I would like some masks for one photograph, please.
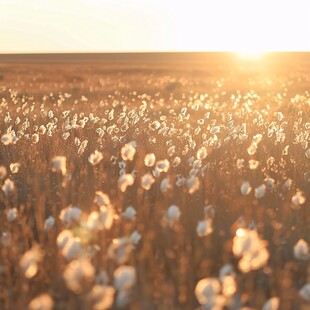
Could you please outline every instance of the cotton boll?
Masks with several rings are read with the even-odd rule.
[[[166,158],[165,160],[161,160],[156,163],[156,168],[161,172],[167,172],[169,170],[170,164],[168,160]]]
[[[121,192],[125,192],[126,191],[128,186],[130,186],[134,184],[134,178],[132,174],[124,174],[120,176],[118,180],[118,186]]]
[[[170,182],[169,184],[169,180],[168,178],[164,178],[161,182],[160,187],[161,192],[164,193],[168,191],[171,187]]]
[[[88,158],[88,160],[93,166],[98,165],[103,158],[103,154],[100,152],[96,150],[95,149],[94,153],[91,154]]]
[[[305,284],[299,291],[299,295],[307,302],[310,302],[310,282],[309,284]]]
[[[115,289],[111,286],[109,286],[95,285],[92,289],[88,296],[90,300],[92,307],[93,310],[103,310],[110,309],[112,306],[114,301]]]
[[[95,270],[93,266],[89,260],[85,258],[80,258],[80,259],[72,261],[72,262],[68,264],[64,272],[64,277],[67,288],[77,294],[81,293],[85,284],[85,283],[89,283],[93,281],[95,273]]]
[[[9,179],[6,179],[2,187],[2,189],[5,195],[7,196],[15,190],[15,185],[13,181]]]
[[[179,207],[175,205],[171,205],[168,209],[166,213],[165,217],[171,227],[174,223],[174,222],[178,221],[181,215],[181,213]]]
[[[44,225],[44,230],[48,231],[49,230],[54,226],[55,220],[53,216],[50,216],[45,220]]]
[[[18,172],[21,165],[20,163],[11,163],[10,165],[10,169],[13,174],[16,174]],[[1,175],[0,177],[1,179]]]
[[[154,153],[149,153],[148,155],[147,153],[144,159],[144,162],[145,166],[150,167],[154,166],[155,164],[156,158]]]
[[[7,213],[6,216],[8,221],[10,222],[14,221],[17,217],[18,213],[16,208],[10,208]]]
[[[240,190],[242,195],[244,195],[244,196],[249,194],[251,192],[252,188],[249,182],[247,181],[246,181],[242,183]]]
[[[130,239],[133,245],[136,246],[138,245],[142,237],[140,233],[136,230],[130,235]]]
[[[297,191],[295,195],[292,198],[292,202],[294,207],[298,208],[305,203],[306,199],[304,193],[301,191]]]
[[[262,310],[278,310],[279,308],[280,303],[280,299],[277,297],[273,297],[269,299],[264,303],[264,304],[262,308]]]
[[[132,221],[135,220],[137,212],[136,211],[132,206],[130,206],[125,209],[125,210],[122,214],[122,216],[128,220]]]
[[[255,197],[259,199],[260,198],[264,197],[264,196],[266,192],[266,185],[264,184],[262,185],[261,185],[255,189]]]
[[[43,254],[40,249],[39,246],[35,245],[31,249],[24,253],[19,263],[21,270],[26,278],[32,278],[37,274],[38,268],[38,263],[42,261]]]
[[[70,261],[77,258],[81,256],[82,252],[82,247],[79,238],[70,238],[66,243],[62,250],[62,255],[69,261]]]
[[[203,145],[197,152],[197,156],[196,154],[197,159],[201,160],[206,158],[207,156],[207,151],[205,147]]]
[[[148,173],[144,175],[143,175],[141,179],[141,185],[143,189],[148,190],[150,189],[152,185],[155,181],[154,177],[149,173]]]
[[[301,239],[295,244],[294,249],[294,257],[299,260],[308,260],[310,257],[310,249],[308,244],[305,240]]]
[[[57,246],[61,249],[63,249],[70,239],[74,238],[73,234],[70,230],[66,229],[65,229],[58,234],[57,239]]]
[[[121,150],[121,156],[123,160],[128,161],[132,161],[136,152],[136,149],[133,143],[128,143],[123,146]]]
[[[95,203],[99,206],[106,206],[110,205],[110,199],[108,195],[103,193],[104,192],[98,191],[96,191],[95,194],[94,203]]]
[[[60,219],[66,227],[70,227],[73,224],[77,223],[79,220],[81,216],[81,212],[82,213],[80,209],[76,207],[75,207],[70,206],[62,210],[59,216]]]
[[[220,283],[217,278],[206,278],[201,280],[197,283],[197,284],[195,288],[195,294],[198,301],[201,305],[210,305],[211,302],[212,304],[216,301],[217,295],[218,297],[221,290],[221,287]]]
[[[130,255],[133,248],[132,242],[131,242],[130,238],[124,237],[120,237],[122,238],[113,239],[112,242],[108,248],[108,254],[109,258],[114,259],[118,264],[122,264],[126,262],[129,258]]]
[[[52,310],[54,305],[54,301],[53,300],[49,294],[42,294],[32,299],[28,306],[28,310]]]
[[[64,156],[55,156],[52,160],[52,171],[58,173],[60,172],[63,175],[65,175],[67,171],[66,166],[66,157]]]
[[[213,232],[212,221],[211,219],[207,219],[203,221],[199,221],[196,230],[197,234],[199,237],[203,237],[208,235]]]
[[[134,286],[136,282],[136,271],[134,267],[130,266],[119,266],[114,272],[114,287],[119,291],[131,289]]]

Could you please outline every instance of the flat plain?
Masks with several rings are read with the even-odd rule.
[[[135,53],[129,54],[86,54],[0,55],[0,235],[0,309],[229,309],[303,309],[310,309],[310,144],[310,53],[272,53],[255,60],[242,59],[231,53]]]

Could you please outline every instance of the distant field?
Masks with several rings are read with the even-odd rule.
[[[310,53],[274,53],[257,60],[243,60],[230,53],[131,54],[0,55],[0,277],[0,309],[164,309],[258,309],[271,310],[310,309],[310,93]]]

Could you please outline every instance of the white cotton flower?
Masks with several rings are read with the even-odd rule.
[[[85,258],[81,258],[73,261],[68,264],[64,272],[64,278],[67,286],[69,290],[70,290],[77,294],[82,292],[84,284],[88,282],[89,283],[93,281],[95,273],[95,270],[93,266],[89,260]]]
[[[280,299],[277,297],[273,297],[269,299],[264,303],[264,304],[262,308],[262,310],[278,310],[279,308],[280,303]]]
[[[172,146],[168,148],[167,153],[169,157],[172,157],[175,153],[175,148],[176,150],[175,146]]]
[[[197,152],[197,156],[196,154],[197,159],[201,160],[206,158],[207,156],[207,151],[205,147],[203,146],[199,148]]]
[[[66,229],[65,229],[58,234],[56,242],[57,242],[57,246],[61,249],[63,249],[67,243],[68,243],[70,239],[74,238],[73,234],[70,230]]]
[[[145,166],[150,167],[154,166],[155,164],[156,158],[154,153],[149,153],[148,155],[147,153],[144,159],[144,162]]]
[[[130,239],[133,245],[136,246],[138,245],[142,237],[140,233],[136,230],[130,235]]]
[[[237,162],[237,168],[240,169],[244,167],[244,159],[238,159]]]
[[[155,178],[159,178],[161,174],[161,172],[156,166],[155,169],[152,170],[152,173]]]
[[[197,234],[199,237],[203,237],[208,235],[212,233],[213,229],[212,224],[212,219],[205,219],[207,220],[199,221],[196,230]]]
[[[237,290],[237,285],[236,281],[235,276],[230,275],[226,275],[221,279],[222,289],[222,293],[224,296],[229,298],[230,297],[235,294],[235,293]]]
[[[169,182],[169,179],[168,178],[164,178],[161,182],[160,187],[160,191],[163,193],[167,191],[171,188],[171,186]]]
[[[39,134],[35,133],[31,136],[31,140],[33,144],[34,142],[34,144],[38,143],[39,139]]]
[[[173,161],[172,164],[172,165],[174,168],[180,165],[181,161],[180,157],[176,156]]]
[[[8,221],[11,222],[15,220],[17,218],[18,212],[16,208],[10,208],[7,212],[6,216]]]
[[[45,220],[44,225],[44,230],[46,230],[46,231],[51,229],[54,226],[55,220],[53,216],[50,216]]]
[[[179,187],[183,186],[185,184],[186,180],[183,176],[179,175],[177,175],[176,186]]]
[[[108,195],[103,193],[104,192],[98,191],[96,191],[95,194],[94,203],[95,203],[99,206],[107,206],[111,204],[110,199]]]
[[[253,170],[257,169],[258,165],[259,165],[259,161],[257,161],[253,159],[251,160],[249,160],[249,166],[251,170]]]
[[[221,286],[219,280],[216,278],[207,278],[200,280],[197,284],[195,288],[195,294],[197,299],[200,304],[206,306],[210,307],[216,303],[216,300],[219,295],[221,290]]]
[[[14,135],[13,137],[12,133],[7,133],[5,134],[1,137],[1,141],[4,145],[8,145],[13,143],[14,141]]]
[[[66,166],[66,157],[64,156],[55,156],[52,160],[52,171],[58,173],[60,172],[62,175],[66,175],[67,171]]]
[[[260,198],[264,197],[264,196],[266,192],[266,186],[267,185],[263,184],[261,185],[255,189],[255,197],[259,199]]]
[[[304,204],[306,200],[306,198],[303,192],[301,191],[297,191],[295,195],[292,198],[292,203],[293,203],[295,207],[300,207],[300,205]]]
[[[269,258],[269,253],[266,248],[267,245],[266,242],[260,239],[257,232],[255,230],[251,230],[240,228],[236,231],[236,235],[233,239],[233,246],[232,250],[234,255],[241,258],[239,262],[239,269],[245,273],[251,270],[256,270],[260,268],[266,264]]]
[[[9,179],[6,179],[2,187],[2,189],[4,193],[6,196],[13,192],[15,189],[15,185],[13,181]]]
[[[134,176],[131,174],[124,174],[120,176],[118,180],[118,186],[121,191],[121,192],[125,192],[128,186],[132,186],[134,183]]]
[[[38,296],[31,300],[31,301],[28,306],[28,310],[52,310],[54,306],[54,302],[51,296],[50,295],[45,293]]]
[[[62,254],[66,259],[66,260],[70,261],[77,258],[81,256],[82,252],[82,248],[81,243],[79,238],[69,238],[62,250]]]
[[[141,181],[141,185],[143,189],[148,190],[150,189],[152,185],[155,181],[154,177],[149,173],[146,173],[146,174],[142,176]]]
[[[287,179],[284,184],[283,187],[284,190],[289,191],[291,188],[293,184],[293,180],[291,179]]]
[[[109,206],[102,206],[100,207],[99,216],[99,229],[107,229],[107,230],[111,229],[113,222],[115,214],[115,211],[113,207]]]
[[[136,271],[134,267],[130,266],[123,266],[125,265],[118,267],[114,272],[114,287],[115,287],[117,291],[127,290],[132,288],[135,285],[136,281]]]
[[[88,144],[88,140],[84,140],[80,145],[78,149],[78,155],[81,156],[84,152]],[[83,129],[83,124],[82,127]]]
[[[125,209],[125,210],[122,214],[122,215],[125,219],[133,221],[134,220],[135,220],[137,212],[136,211],[132,206],[130,206]]]
[[[78,222],[81,216],[82,211],[79,208],[70,206],[62,210],[59,216],[60,219],[67,228],[73,224]]]
[[[307,302],[310,302],[310,283],[307,283],[309,284],[305,284],[299,291],[299,295]]]
[[[171,205],[168,209],[166,213],[165,217],[171,227],[174,223],[174,222],[178,221],[181,215],[181,212],[178,206],[174,205]]]
[[[96,203],[99,207],[103,206],[107,206],[110,205],[111,202],[109,196],[100,191],[96,191],[95,196],[94,203]]]
[[[257,145],[254,143],[253,142],[247,150],[248,154],[252,156],[256,153],[257,149]]]
[[[169,170],[170,164],[168,160],[166,159],[158,161],[157,160],[156,167],[160,172],[167,172]]]
[[[10,169],[13,174],[17,173],[18,172],[21,165],[21,164],[17,162],[15,163],[11,163],[10,165]]]
[[[200,187],[200,183],[199,178],[195,176],[192,176],[186,180],[186,184],[188,188],[190,194],[192,194],[196,192],[199,188]]]
[[[121,156],[123,160],[128,161],[132,161],[135,155],[136,151],[135,145],[132,141],[131,143],[126,144],[122,147],[121,152]]]
[[[131,242],[130,238],[124,237],[120,237],[122,238],[113,239],[112,242],[108,248],[108,251],[107,251],[109,258],[114,259],[118,264],[122,264],[126,262],[129,258],[130,255],[133,248],[132,242]]]
[[[131,294],[130,289],[125,289],[118,291],[118,292],[116,296],[115,303],[117,309],[122,309],[126,307],[130,302],[131,298]]]
[[[96,150],[95,149],[94,153],[90,154],[90,156],[88,158],[89,163],[90,163],[94,166],[100,163],[100,162],[103,158],[103,154],[100,152]]]
[[[19,263],[20,269],[21,267],[22,272],[26,278],[32,278],[37,274],[38,268],[38,263],[42,261],[43,254],[39,247],[40,246],[34,245],[31,249],[24,253]]]
[[[215,134],[220,132],[220,127],[219,126],[215,126],[211,128],[210,131],[211,134]]]
[[[295,244],[294,249],[294,257],[299,260],[308,260],[310,257],[310,249],[308,243],[303,239],[301,239]]]
[[[110,309],[112,306],[114,301],[115,289],[111,286],[94,285],[91,291],[88,295],[92,305],[92,309],[95,310],[103,310]]]
[[[252,188],[249,182],[247,181],[246,181],[242,183],[240,190],[242,195],[244,195],[244,196],[249,194],[251,192]]]
[[[236,274],[235,273],[232,265],[230,264],[224,264],[226,265],[222,266],[219,272],[219,278],[221,281],[227,276],[231,276],[235,277]]]
[[[272,178],[269,177],[264,180],[264,181],[266,185],[266,187],[270,190],[274,188],[275,184],[275,180]]]

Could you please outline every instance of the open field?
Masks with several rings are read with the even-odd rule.
[[[310,53],[275,53],[254,61],[242,60],[231,54],[220,53],[172,54],[0,55],[0,236],[0,309],[161,309],[257,309],[310,310],[310,124]]]

